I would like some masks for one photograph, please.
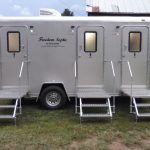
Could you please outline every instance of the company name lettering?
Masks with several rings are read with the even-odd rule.
[[[68,41],[66,40],[68,39],[62,38],[55,38],[57,39],[52,38],[48,38],[40,37],[39,40],[39,42],[61,42],[59,43],[64,42]]]

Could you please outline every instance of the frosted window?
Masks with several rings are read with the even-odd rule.
[[[8,52],[20,52],[20,33],[18,32],[8,32],[7,35],[8,48]]]
[[[84,40],[85,46],[85,52],[96,52],[97,50],[97,33],[95,32],[85,32],[84,38],[85,42]]]
[[[141,32],[130,32],[129,35],[129,52],[140,52],[141,50]]]

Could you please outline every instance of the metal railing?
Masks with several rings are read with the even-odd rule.
[[[116,76],[114,68],[114,64],[112,60],[108,61],[110,60],[105,60],[104,62],[108,63],[112,66],[111,67],[114,79]]]
[[[111,63],[112,70],[114,78],[116,77],[116,74],[115,73],[113,61],[110,61]]]
[[[82,105],[82,98],[79,99],[80,107],[80,122],[81,124],[83,114]]]
[[[137,119],[139,116],[139,111],[138,110],[136,101],[134,97],[132,98],[133,100],[133,104],[135,109],[136,117],[136,121],[137,123]]]
[[[106,60],[103,62],[109,63],[111,67],[113,78],[114,79],[113,82],[113,88],[114,86],[113,91],[113,106],[111,106],[113,110],[112,112],[115,113],[115,87],[116,79],[116,75],[114,67],[114,64],[112,60],[108,61],[110,60]]]
[[[107,101],[109,108],[109,113],[112,119],[112,112],[111,108],[110,99],[108,97]]]
[[[75,60],[74,65],[74,75],[76,79],[77,76],[77,64]]]
[[[135,110],[136,115],[139,116],[139,114],[136,101],[134,97],[133,98],[133,102]]]
[[[19,96],[21,95],[21,88],[22,90],[21,85],[21,80],[23,72],[25,61],[22,61],[19,73]],[[20,96],[18,101],[18,98],[17,101],[17,106],[19,101],[19,105],[18,107],[20,111],[19,113],[21,114],[22,112],[22,106],[21,102],[21,98]]]
[[[129,71],[131,79],[131,95],[132,97],[132,92],[133,80],[133,74],[131,68],[130,62],[128,61],[121,61],[123,64],[123,62],[127,64]]]
[[[130,96],[131,94],[130,99],[130,113],[132,113],[132,107],[133,109],[132,103],[133,89],[133,75],[130,63],[129,61],[121,61],[123,64],[123,62],[126,63],[129,70],[129,72],[131,79],[130,91],[131,89],[130,94],[131,92]]]
[[[16,113],[18,104],[18,100],[17,98],[15,105],[14,111],[13,114],[13,118],[17,117],[16,116]]]
[[[82,107],[82,99],[80,97],[80,116],[81,118],[83,114]]]
[[[19,78],[23,77],[22,76],[22,75],[24,64],[26,62],[22,61],[20,70],[19,74]]]
[[[79,106],[78,106],[77,93],[77,63],[75,59],[74,65],[74,69],[75,83],[75,114],[78,114],[78,110]]]

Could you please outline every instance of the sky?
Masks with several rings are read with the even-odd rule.
[[[0,8],[0,16],[38,16],[39,14],[39,9],[42,8],[48,8],[55,9],[61,13],[63,12],[65,8],[69,8],[72,12],[73,11],[75,16],[85,16],[86,14],[85,9],[86,3],[85,5],[85,0],[0,0],[1,3]]]

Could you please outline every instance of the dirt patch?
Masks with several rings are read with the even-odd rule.
[[[84,145],[88,146],[95,145],[97,142],[97,136],[90,136],[92,137],[88,137],[81,143]]]
[[[141,142],[146,146],[150,146],[150,139],[146,139]]]
[[[80,148],[80,143],[75,141],[73,141],[69,146],[70,149],[75,149],[76,150]]]
[[[70,149],[75,149],[76,150],[80,148],[81,146],[92,147],[95,145],[96,145],[98,137],[97,139],[97,136],[91,136],[87,137],[84,141],[81,142],[73,141],[69,146]]]
[[[108,149],[111,150],[130,150],[127,146],[123,145],[120,141],[115,141],[117,142],[114,142],[108,146]]]
[[[79,147],[85,147],[83,146],[90,147],[94,147],[94,145],[96,145],[98,141],[98,137],[96,136],[91,136],[87,137],[84,141],[80,142],[74,141],[69,145],[69,149],[72,149],[77,150],[81,148]],[[125,145],[119,140],[113,142],[109,145],[108,146],[108,150],[143,150],[143,148],[138,145],[133,145],[130,147],[128,147]],[[143,144],[145,148],[150,148],[150,139],[144,139],[146,140],[142,140],[142,144]]]
[[[120,142],[122,141],[116,141],[114,142],[108,146],[108,149],[111,150],[143,150],[143,149],[135,145],[130,148],[125,145]]]
[[[150,139],[144,139],[146,140],[142,140],[142,145],[143,143],[144,148],[149,149],[150,149]]]

